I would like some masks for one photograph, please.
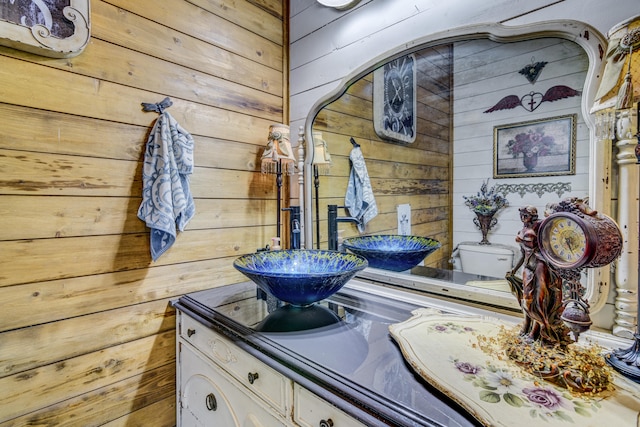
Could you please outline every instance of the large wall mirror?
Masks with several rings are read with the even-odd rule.
[[[593,119],[590,113],[601,67],[601,49],[607,45],[597,32],[582,24],[563,21],[527,27],[479,26],[433,35],[377,57],[344,78],[342,88],[317,103],[307,121],[305,131],[308,143],[305,229],[307,248],[326,248],[328,244],[328,205],[344,206],[351,168],[350,157],[355,143],[361,147],[378,211],[362,230],[347,221],[338,224],[341,239],[364,234],[409,234],[435,238],[442,246],[424,260],[424,266],[398,273],[368,269],[362,277],[410,287],[426,286],[428,291],[506,307],[519,308],[502,277],[467,276],[459,273],[455,255],[460,244],[480,242],[481,235],[463,198],[478,193],[483,182],[501,191],[510,205],[499,212],[488,238],[492,247],[513,248],[516,262],[520,255],[514,239],[521,226],[518,209],[526,205],[536,205],[542,219],[545,206],[566,197],[588,198],[591,207],[608,213],[610,200],[607,187],[610,158],[610,149],[595,144]],[[508,143],[513,128],[522,133],[545,133],[556,140],[552,154],[542,152],[535,167],[525,166],[522,153],[513,152]],[[610,272],[605,268],[585,274],[584,282],[594,312],[605,303]],[[339,217],[349,213],[340,208]],[[557,130],[558,123],[566,130]]]

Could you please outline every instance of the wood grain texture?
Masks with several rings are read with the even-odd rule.
[[[175,361],[175,331],[169,331],[130,342],[110,347],[94,353],[86,354],[5,377],[0,379],[0,400],[3,404],[0,408],[0,421],[5,421],[45,407],[120,381]]]
[[[4,334],[7,344],[0,347],[0,376],[2,377],[36,368],[42,364],[61,361],[84,354],[94,352],[113,346],[156,334],[171,331],[175,326],[175,310],[171,309],[169,299],[162,299],[134,305],[61,320],[9,331]]]
[[[70,278],[29,283],[3,288],[3,299],[7,305],[0,313],[0,323],[3,331],[11,331],[15,329],[101,312],[110,312],[121,307],[130,306],[160,299],[172,298],[187,293],[215,287],[225,283],[241,282],[242,276],[232,267],[233,257],[145,268],[130,271],[114,272]],[[49,308],[56,307],[56,311]]]
[[[125,33],[119,33],[121,38],[130,35],[137,40],[135,46],[153,47],[160,49],[171,58],[187,58],[193,46],[208,46],[209,55],[194,60],[209,59],[214,66],[221,71],[234,69],[229,64],[223,65],[220,60],[229,59],[240,61],[246,58],[246,63],[252,62],[265,65],[281,72],[283,68],[284,51],[282,47],[282,41],[275,43],[254,32],[251,23],[259,9],[246,5],[245,10],[240,9],[246,4],[240,3],[232,7],[239,15],[240,25],[235,24],[222,17],[182,0],[166,0],[161,3],[151,0],[139,0],[135,2],[124,0],[109,0],[92,5],[92,12],[107,19],[104,26],[96,21],[95,35],[100,36],[105,29],[110,35],[114,35],[109,26],[116,23],[126,29]],[[269,14],[262,12],[261,18],[271,22]],[[123,46],[133,40],[119,38]],[[143,21],[156,22],[158,26],[145,25]],[[282,33],[282,26],[273,29]],[[251,14],[247,13],[247,6],[251,10]]]
[[[254,66],[243,72],[253,76],[256,80],[255,87],[248,87],[242,84],[243,64],[232,64],[236,72],[220,75],[212,74],[210,70],[204,67],[198,72],[194,72],[194,64],[176,64],[135,50],[124,50],[119,46],[94,37],[82,55],[64,60],[50,61],[46,65],[63,70],[71,70],[75,73],[147,90],[157,94],[158,100],[149,99],[153,102],[160,101],[162,95],[184,99],[210,106],[248,113],[271,120],[279,120],[282,115],[282,97],[264,90],[263,78],[273,75],[271,79],[275,82],[277,78],[281,78],[281,73],[268,68],[256,71]],[[25,54],[18,51],[8,53],[15,58],[24,58]],[[276,90],[281,90],[280,84],[276,84]],[[263,76],[259,80],[254,76]],[[161,68],[162,73],[156,73]]]
[[[85,427],[89,425],[118,426],[135,426],[146,427],[151,425],[161,427],[175,426],[175,372],[173,363],[149,370],[140,375],[136,375],[114,384],[102,387],[78,397],[69,399],[0,424],[3,427],[31,426],[46,427],[60,426],[71,427]]]
[[[3,88],[3,98],[7,103],[99,119],[150,127],[158,116],[154,113],[146,113],[142,111],[141,102],[159,102],[165,95],[86,76],[79,75],[29,62],[3,56],[0,70],[0,79],[12,83]],[[273,121],[239,113],[226,109],[212,107],[172,97],[173,103],[170,112],[182,126],[192,134],[257,144],[264,144],[265,131]],[[49,85],[49,81],[56,81],[56,85]]]
[[[66,59],[50,59],[0,46],[0,121],[4,127],[0,142],[0,221],[8,226],[0,228],[0,285],[4,310],[0,311],[0,426],[175,426],[175,312],[169,303],[183,294],[247,280],[231,266],[236,257],[265,246],[275,234],[275,176],[260,174],[260,160],[270,123],[288,122],[288,58],[286,10],[278,0],[170,0],[166,2],[92,1],[92,38],[82,55]],[[194,138],[194,172],[190,180],[197,213],[171,249],[155,263],[150,261],[148,228],[136,216],[141,200],[141,171],[146,139],[158,114],[143,112],[141,102],[158,102],[168,95],[174,103],[168,110]],[[288,179],[282,192],[289,193]]]
[[[120,197],[127,196],[142,198],[141,163],[137,162],[53,154],[6,150],[0,150],[0,157],[3,163],[3,173],[0,179],[0,191],[6,194],[74,196],[72,195]],[[190,179],[193,197],[254,198],[266,198],[275,192],[275,178],[261,173],[215,168],[202,168],[196,167]],[[236,184],[245,186],[240,192],[233,188]],[[114,167],[118,168],[120,174],[113,174]]]
[[[60,239],[18,240],[0,242],[0,252],[12,254],[13,258],[0,258],[0,287],[46,280],[76,277],[152,267],[149,257],[149,233],[103,236],[75,237]],[[174,246],[152,265],[165,265],[241,255],[252,252],[268,243],[276,231],[274,227],[248,227],[187,231],[180,233]]]

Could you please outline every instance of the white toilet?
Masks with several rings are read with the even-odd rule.
[[[473,274],[497,278],[504,279],[506,273],[513,268],[516,248],[505,245],[498,244],[482,245],[472,242],[463,242],[458,245],[457,249],[460,261],[460,267],[463,272]]]

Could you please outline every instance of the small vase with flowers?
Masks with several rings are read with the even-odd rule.
[[[497,219],[495,215],[499,210],[508,206],[508,200],[496,191],[495,186],[488,188],[488,180],[481,185],[480,191],[476,195],[468,196],[463,196],[466,205],[476,216],[473,220],[474,224],[482,231],[482,240],[478,243],[483,244],[490,244],[487,238],[488,233],[497,223]]]

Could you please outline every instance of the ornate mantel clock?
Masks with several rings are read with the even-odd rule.
[[[552,213],[540,223],[538,234],[538,245],[541,255],[558,273],[569,286],[569,298],[563,300],[564,309],[561,317],[566,326],[573,331],[575,337],[588,329],[591,324],[588,309],[588,302],[583,298],[580,277],[582,269],[602,267],[612,262],[620,255],[622,248],[622,235],[616,223],[609,217],[592,210],[580,199],[571,198],[549,207]]]
[[[535,375],[577,392],[596,393],[607,390],[611,380],[600,351],[580,346],[572,346],[571,332],[574,340],[578,342],[579,334],[589,329],[591,324],[588,301],[584,297],[580,277],[583,269],[605,266],[615,260],[622,251],[622,235],[617,225],[612,219],[589,208],[585,202],[576,198],[569,198],[547,207],[546,219],[539,221],[536,207],[529,206],[519,209],[524,228],[515,237],[521,246],[523,256],[517,265],[506,277],[523,310],[524,320],[520,331],[505,338],[504,349],[509,357],[529,372]],[[524,266],[521,280],[516,274],[520,266]]]

